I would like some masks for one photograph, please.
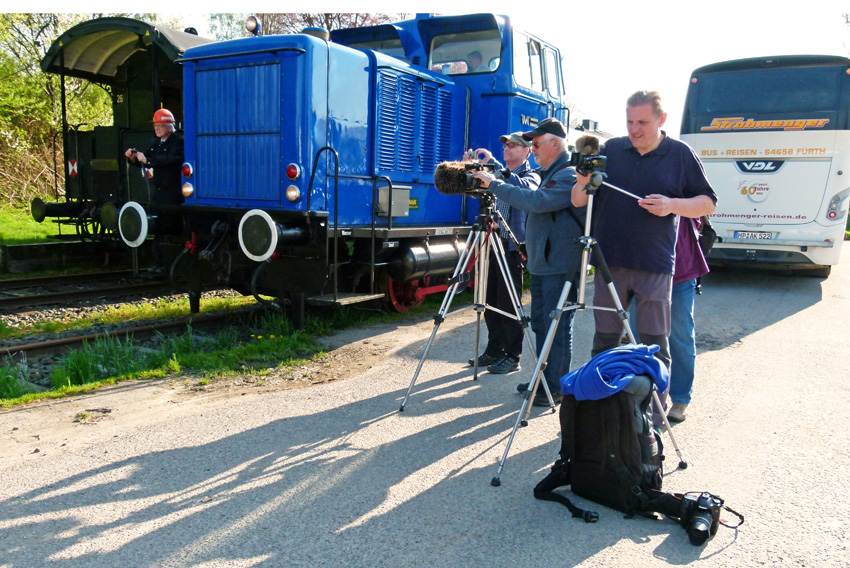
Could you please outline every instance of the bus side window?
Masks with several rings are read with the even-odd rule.
[[[516,83],[520,86],[543,92],[543,88],[541,68],[540,43],[519,32],[515,31],[513,35],[514,69],[514,76]]]

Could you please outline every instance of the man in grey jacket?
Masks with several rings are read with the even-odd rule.
[[[577,282],[580,260],[578,237],[583,236],[585,208],[574,208],[571,202],[571,191],[576,179],[575,169],[569,166],[569,157],[566,151],[566,130],[556,118],[546,118],[533,130],[523,133],[523,138],[531,140],[535,160],[540,167],[537,171],[542,179],[537,190],[520,187],[498,180],[491,173],[483,171],[473,174],[481,181],[481,185],[506,203],[528,212],[526,231],[526,243],[528,258],[527,268],[531,275],[531,326],[536,338],[537,352],[539,356],[548,333],[550,313],[558,307],[560,296],[567,281]],[[572,327],[575,310],[569,310],[562,315],[551,346],[544,375],[555,402],[561,401],[559,380],[570,371],[572,342]],[[539,388],[533,404],[546,407],[549,403],[542,389]],[[569,301],[575,301],[577,289],[575,285],[570,290]],[[520,392],[527,390],[527,382],[517,386]]]

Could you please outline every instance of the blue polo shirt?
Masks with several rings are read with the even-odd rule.
[[[603,185],[599,190],[594,202],[593,233],[609,266],[669,274],[673,273],[678,224],[678,215],[659,217],[641,208],[635,199]],[[717,198],[706,177],[701,163],[692,148],[682,142],[666,136],[657,148],[641,156],[627,137],[614,138],[605,143],[604,153],[608,158],[606,170],[607,182],[641,197],[651,194],[658,194],[674,198],[689,198],[707,194],[716,204]]]

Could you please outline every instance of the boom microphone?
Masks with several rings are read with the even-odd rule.
[[[578,153],[587,156],[595,155],[599,153],[600,149],[600,143],[598,138],[590,135],[583,135],[576,140],[575,147]]]
[[[436,169],[434,175],[434,181],[436,189],[441,193],[448,195],[462,194],[468,191],[471,184],[471,175],[467,170],[464,162],[444,162],[439,164]]]

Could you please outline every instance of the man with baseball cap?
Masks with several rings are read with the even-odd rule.
[[[550,313],[557,309],[561,294],[567,281],[574,281],[578,276],[580,255],[576,254],[577,239],[583,235],[585,207],[575,208],[571,202],[571,190],[576,180],[576,170],[568,165],[570,161],[566,149],[566,129],[556,118],[548,118],[541,121],[536,128],[521,135],[530,142],[541,180],[537,190],[524,188],[505,181],[498,180],[489,172],[475,172],[475,177],[500,200],[527,212],[526,243],[528,258],[528,269],[531,274],[531,326],[536,338],[538,357],[541,352],[548,333]],[[561,399],[559,380],[570,371],[572,340],[572,327],[575,311],[571,310],[562,315],[551,346],[544,375],[553,398],[558,403]],[[536,406],[548,406],[548,401],[541,387],[533,402]],[[569,301],[576,301],[577,286],[570,289]],[[520,392],[525,392],[529,384],[523,383],[517,387]]]
[[[491,374],[505,374],[520,370],[520,360],[523,342],[523,327],[517,320],[493,310],[485,310],[484,317],[488,332],[488,343],[484,352],[478,359],[478,367],[485,367]],[[522,295],[524,256],[509,236],[508,228],[521,246],[525,243],[526,212],[502,200],[496,199],[496,208],[501,217],[499,234],[505,251],[509,275],[518,294]],[[507,183],[532,190],[538,187],[541,177],[533,171],[529,162],[531,143],[523,138],[521,131],[499,137],[503,147],[503,158],[511,173]],[[487,281],[486,304],[508,314],[514,314],[514,309],[507,284],[499,270],[493,246],[490,255],[490,267]],[[479,148],[474,153],[481,163],[494,164],[498,170],[504,168],[487,149]],[[470,365],[474,364],[474,360],[470,360]]]

